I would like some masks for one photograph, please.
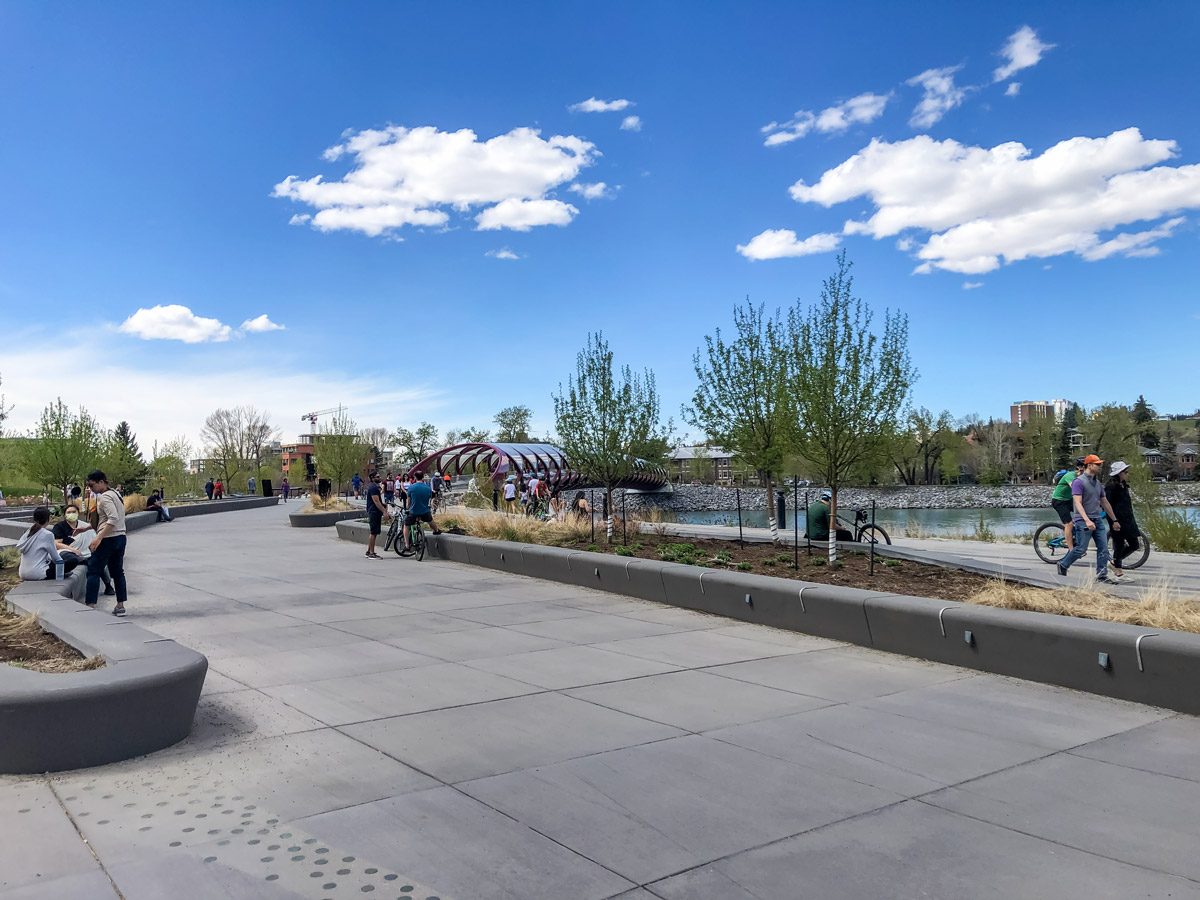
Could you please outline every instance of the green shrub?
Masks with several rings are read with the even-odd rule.
[[[811,566],[822,566],[827,564],[827,559],[821,556],[811,557],[808,564]]]
[[[840,560],[836,560],[832,563],[832,567],[836,569],[841,569],[844,565]]]
[[[615,551],[617,555],[625,557],[630,557],[634,556],[634,551],[632,548],[624,546],[618,546]]]
[[[774,567],[776,564],[776,560],[772,558],[761,561],[762,565],[768,567]]]
[[[20,553],[14,546],[0,548],[0,569],[17,568],[20,563]]]
[[[639,552],[643,549],[643,545],[639,542],[636,542],[629,547],[635,552]]]
[[[781,563],[787,563],[793,561],[792,555],[785,553],[779,553],[775,558],[775,560]]]
[[[890,567],[898,567],[901,565],[901,561],[897,559],[891,558],[882,560],[884,565]]]
[[[598,552],[600,548],[597,544],[592,543],[587,545],[586,549],[591,552]]]
[[[737,569],[741,571],[748,571],[752,569],[752,564],[748,562],[739,562],[737,565]]]
[[[1163,552],[1200,553],[1200,527],[1190,521],[1183,510],[1163,508],[1158,508],[1147,514],[1143,512],[1139,518],[1138,525],[1150,535],[1154,547]]]

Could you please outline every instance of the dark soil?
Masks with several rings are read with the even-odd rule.
[[[971,596],[991,583],[994,579],[958,570],[876,556],[873,576],[866,551],[839,551],[837,565],[831,568],[825,554],[815,551],[809,557],[804,547],[800,548],[798,569],[793,568],[795,557],[791,547],[776,547],[769,544],[748,544],[743,548],[734,542],[641,534],[626,547],[601,543],[592,546],[598,551],[645,559],[666,560],[726,571],[742,571],[783,578],[931,598],[958,600]]]

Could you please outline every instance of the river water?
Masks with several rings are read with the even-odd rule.
[[[985,526],[997,534],[1020,534],[1032,532],[1042,523],[1056,520],[1056,515],[1052,509],[1021,509],[987,508],[983,509],[882,509],[876,511],[876,521],[894,536],[903,537],[908,530],[915,536],[929,536],[969,534],[979,529],[981,518]],[[680,523],[697,524],[738,525],[738,514],[736,510],[681,512],[674,513]],[[764,509],[742,510],[742,522],[745,527],[767,527],[767,517]],[[1178,507],[1184,510],[1190,520],[1200,525],[1200,507]],[[839,508],[839,518],[848,519],[852,517],[853,512]],[[789,531],[793,526],[790,508],[785,525]],[[805,519],[801,514],[800,530],[803,534]]]

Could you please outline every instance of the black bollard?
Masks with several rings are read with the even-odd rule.
[[[594,533],[595,529],[594,510],[594,490],[589,492],[590,497],[589,502],[589,507],[591,526],[591,543],[595,545],[595,537]]]
[[[811,557],[811,538],[808,534],[807,528],[808,524],[807,519],[807,511],[809,507],[810,492],[806,491],[805,499],[806,521],[806,543],[807,555]]]
[[[794,483],[793,487],[794,491],[793,502],[794,546],[794,568],[798,570],[798,503],[798,484]]]
[[[874,527],[875,523],[876,501],[872,499],[871,522],[872,527],[871,531],[870,554],[870,566],[869,573],[872,577],[874,573],[875,549],[875,532]]]
[[[735,489],[735,494],[737,505],[739,536],[739,546],[744,549],[743,529],[742,518],[742,511],[740,501],[740,489]]]
[[[623,546],[627,546],[627,524],[626,501],[626,494],[623,488],[621,497],[622,501],[622,524]]]

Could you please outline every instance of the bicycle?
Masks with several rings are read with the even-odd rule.
[[[1067,553],[1064,525],[1060,522],[1047,522],[1037,528],[1033,537],[1034,548],[1037,555],[1042,561],[1051,564],[1057,564]],[[1137,569],[1146,562],[1150,553],[1150,542],[1148,537],[1143,531],[1139,539],[1140,549],[1124,558],[1121,565],[1126,569]],[[1109,541],[1111,545],[1112,535],[1110,531]],[[1084,556],[1088,552],[1085,548]]]
[[[850,523],[838,516],[837,520],[840,525],[847,526],[846,530],[851,532],[855,542],[891,545],[892,541],[884,528],[877,524],[873,524],[868,521],[868,510],[864,508],[855,509],[854,523]]]
[[[383,547],[384,551],[391,549],[398,555],[403,555],[405,548],[402,529],[403,521],[407,515],[407,506],[399,509],[389,503],[389,512],[392,516],[392,522],[389,528]],[[417,520],[410,527],[410,534],[412,555],[419,561],[423,560],[426,544],[425,537],[421,521]]]

